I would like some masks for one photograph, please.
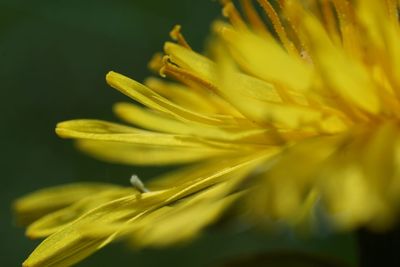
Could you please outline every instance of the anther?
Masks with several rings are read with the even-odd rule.
[[[171,63],[170,62],[170,56],[168,55],[163,55],[161,59],[161,68],[159,70],[159,75],[164,78],[168,77],[167,76],[168,68]]]
[[[278,14],[270,2],[266,0],[257,0],[259,4],[263,9],[270,20],[280,40],[287,51],[288,52],[293,54],[294,55],[299,55],[298,51],[294,45],[289,39],[286,32],[285,28],[282,23],[280,19]]]
[[[181,25],[175,25],[171,31],[170,32],[170,37],[179,44],[184,47],[188,49],[192,50],[190,46],[186,40],[181,32]]]
[[[265,24],[255,9],[253,5],[251,0],[241,0],[240,2],[248,21],[255,30],[263,34],[268,36],[270,35]]]
[[[246,25],[239,12],[236,8],[234,4],[230,1],[222,1],[223,5],[222,13],[224,17],[227,17],[233,26],[236,27],[240,29],[245,29],[247,28]]]
[[[130,179],[130,182],[132,186],[142,193],[145,193],[150,191],[145,187],[143,183],[137,175],[132,175]]]

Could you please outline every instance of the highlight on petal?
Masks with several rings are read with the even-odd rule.
[[[58,124],[56,130],[57,134],[64,138],[88,139],[93,140],[123,142],[144,145],[160,146],[183,147],[199,147],[204,146],[193,139],[190,141],[181,139],[179,135],[168,134],[164,134],[147,131],[132,127],[130,127],[98,120],[75,120],[64,122]]]
[[[77,143],[78,148],[84,152],[100,160],[109,162],[126,164],[131,165],[159,165],[182,164],[211,159],[228,153],[218,149],[203,147],[195,148],[166,147],[158,146],[145,146],[121,142],[98,141],[86,140],[79,140]]]

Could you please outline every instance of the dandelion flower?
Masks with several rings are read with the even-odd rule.
[[[132,99],[134,103],[117,103],[113,110],[127,125],[97,120],[75,120],[58,123],[56,131],[60,137],[75,139],[81,150],[101,160],[134,165],[156,165],[185,164],[189,165],[157,178],[145,185],[134,175],[131,188],[105,184],[77,184],[42,190],[18,200],[15,206],[21,222],[28,225],[27,234],[33,238],[46,238],[27,259],[23,266],[65,266],[74,264],[114,240],[123,237],[137,246],[164,246],[192,239],[205,226],[217,220],[228,208],[232,208],[252,222],[261,223],[277,220],[293,225],[312,219],[315,207],[321,208],[336,230],[349,230],[364,227],[374,230],[385,230],[396,222],[400,201],[400,74],[400,34],[398,12],[399,2],[395,0],[380,1],[320,0],[279,0],[274,6],[266,0],[257,1],[264,15],[250,1],[242,0],[243,17],[231,1],[223,1],[223,13],[227,21],[215,21],[207,56],[194,52],[177,27],[170,33],[174,42],[166,42],[163,53],[156,54],[149,67],[170,80],[150,78],[142,84],[115,72],[108,73],[106,79],[110,85]]]

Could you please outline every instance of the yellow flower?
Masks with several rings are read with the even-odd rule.
[[[215,21],[207,57],[192,51],[177,27],[170,34],[176,43],[166,42],[163,54],[157,54],[149,66],[175,83],[152,77],[142,84],[115,72],[107,74],[107,83],[132,99],[135,103],[117,103],[114,108],[115,113],[130,126],[95,120],[73,120],[58,124],[56,131],[62,138],[75,138],[80,149],[93,156],[106,161],[137,165],[159,165],[193,163],[189,166],[155,179],[145,187],[135,175],[130,179],[134,186],[125,188],[106,184],[80,184],[42,190],[17,201],[15,206],[21,222],[28,225],[27,234],[34,238],[47,237],[26,260],[23,266],[66,266],[76,263],[117,238],[124,237],[138,246],[164,246],[193,238],[205,226],[216,220],[234,204],[237,212],[257,224],[277,219],[294,225],[313,217],[313,210],[317,206],[324,211],[336,229],[345,230],[364,226],[374,230],[384,230],[394,223],[399,212],[400,196],[400,56],[399,1],[351,0],[281,0],[275,9],[267,0],[258,1],[271,23],[266,25],[250,1],[242,0],[245,21],[230,1],[224,1],[223,13],[230,22]]]

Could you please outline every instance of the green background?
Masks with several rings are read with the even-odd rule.
[[[161,50],[164,41],[169,39],[168,32],[175,23],[183,24],[183,31],[192,46],[197,50],[201,50],[212,20],[220,16],[220,7],[215,1],[205,0],[198,1],[180,0],[159,1],[119,0],[108,1],[96,0],[52,0],[42,1],[0,0],[0,98],[2,103],[0,113],[1,137],[1,202],[0,224],[1,235],[0,266],[18,266],[38,243],[24,237],[23,230],[14,225],[10,208],[12,201],[22,195],[43,187],[78,181],[103,181],[127,184],[131,174],[136,173],[145,179],[161,171],[157,168],[140,168],[114,165],[98,162],[75,151],[71,142],[59,139],[54,133],[55,124],[60,121],[75,118],[97,118],[115,120],[111,112],[112,103],[127,99],[106,85],[104,77],[109,70],[114,70],[142,81],[149,73],[146,66],[153,53]],[[295,239],[291,235],[271,234],[262,234],[249,230],[235,231],[227,229],[220,231],[210,229],[201,238],[186,246],[162,250],[148,249],[141,251],[132,251],[122,244],[115,244],[110,246],[83,262],[79,266],[189,266],[216,266],[230,257],[266,250],[295,249],[319,252],[341,258],[352,264],[356,261],[353,237],[345,235],[323,235],[310,239]]]

